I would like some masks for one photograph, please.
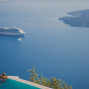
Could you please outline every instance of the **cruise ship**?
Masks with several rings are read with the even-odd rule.
[[[25,33],[21,28],[15,28],[17,27],[13,28],[1,27],[0,28],[0,34],[3,35],[25,35],[26,31]]]

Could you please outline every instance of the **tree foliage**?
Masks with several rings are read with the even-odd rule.
[[[37,75],[37,72],[35,70],[35,66],[33,66],[33,68],[28,70],[29,73],[30,71],[30,80],[29,81],[42,85],[48,87],[55,89],[72,89],[72,86],[68,86],[67,83],[66,83],[62,81],[60,80],[62,79],[56,79],[55,77],[49,78],[44,78],[42,74],[41,74],[40,78],[38,73]]]

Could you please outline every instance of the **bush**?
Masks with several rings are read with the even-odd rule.
[[[41,74],[40,78],[38,73],[37,75],[37,72],[35,70],[35,66],[33,66],[33,68],[28,70],[29,73],[30,71],[30,80],[29,81],[39,84],[45,86],[55,89],[72,89],[72,86],[68,86],[67,83],[66,83],[62,81],[60,80],[62,79],[56,79],[55,77],[49,78],[44,78],[42,74]]]

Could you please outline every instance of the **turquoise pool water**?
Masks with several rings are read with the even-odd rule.
[[[28,85],[24,83],[19,82],[11,79],[7,79],[5,83],[0,83],[0,89],[41,89],[39,88],[38,88]]]

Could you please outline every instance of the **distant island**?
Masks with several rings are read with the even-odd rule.
[[[66,16],[64,17],[58,19],[61,20],[66,24],[69,24],[70,26],[79,27],[89,27],[89,9],[85,10],[82,10],[71,12],[66,13],[70,16]]]

